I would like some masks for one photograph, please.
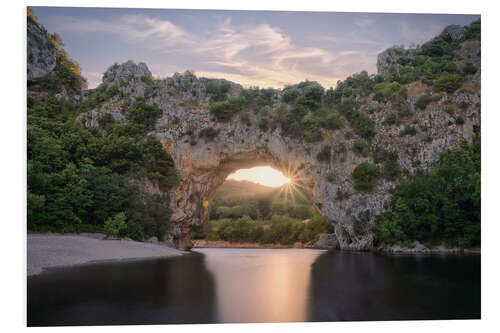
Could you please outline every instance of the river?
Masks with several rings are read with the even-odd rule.
[[[188,323],[277,322],[427,319],[469,319],[480,318],[480,256],[424,256],[394,256],[365,252],[348,252],[305,249],[194,249],[192,254],[173,258],[99,263],[56,269],[27,279],[27,312],[28,326],[151,324]]]

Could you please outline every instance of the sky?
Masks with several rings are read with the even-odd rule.
[[[102,73],[115,62],[121,63],[130,60],[146,63],[154,76],[163,78],[188,69],[194,71],[198,77],[226,78],[247,87],[252,86],[279,88],[308,79],[317,81],[327,88],[335,86],[337,82],[352,74],[365,70],[371,74],[376,72],[376,58],[378,53],[394,45],[418,45],[440,33],[444,27],[450,24],[468,24],[477,19],[477,15],[415,14],[349,13],[335,12],[235,11],[103,8],[60,7],[33,7],[39,20],[51,33],[56,32],[61,36],[69,55],[82,66],[82,75],[89,80],[89,88],[95,88],[101,81]]]
[[[290,182],[290,179],[286,178],[281,172],[268,166],[262,166],[246,169],[240,169],[233,173],[228,176],[227,179],[241,180],[245,180],[249,181],[263,185],[273,187],[279,187],[285,184]]]

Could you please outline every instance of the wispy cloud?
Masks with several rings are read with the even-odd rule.
[[[127,42],[147,41],[151,42],[151,47],[156,47],[158,42],[163,46],[186,45],[192,42],[189,34],[181,28],[166,20],[155,19],[144,15],[126,15],[115,20],[85,19],[69,17],[63,18],[58,22],[60,31],[71,31],[81,33],[107,33],[117,35]]]
[[[327,87],[335,85],[337,81],[352,73],[352,67],[359,68],[359,64],[367,65],[370,70],[375,60],[357,50],[344,50],[336,52],[323,47],[298,45],[289,34],[277,27],[267,24],[250,25],[242,26],[233,24],[230,16],[204,33],[194,33],[167,20],[163,20],[142,15],[127,15],[110,21],[95,19],[67,18],[59,22],[59,31],[71,31],[83,34],[94,33],[105,33],[117,35],[126,43],[140,43],[150,48],[153,52],[186,55],[196,58],[196,62],[189,67],[201,75],[223,77],[247,85],[252,85],[280,87],[307,79],[317,81]],[[167,73],[156,63],[154,70]],[[371,24],[368,20],[362,20],[362,25]],[[167,67],[172,68],[170,63]]]

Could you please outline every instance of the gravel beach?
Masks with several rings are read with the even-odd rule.
[[[39,274],[46,268],[61,266],[67,266],[87,263],[95,261],[160,257],[178,256],[187,253],[158,244],[146,243],[128,240],[108,240],[100,239],[99,235],[69,235],[47,234],[29,234],[27,237],[27,276]]]

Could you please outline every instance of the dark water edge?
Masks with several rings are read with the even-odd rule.
[[[205,269],[203,255],[192,254],[179,257],[159,259],[124,261],[83,265],[67,268],[56,269],[28,278],[27,309],[27,318],[28,326],[122,325],[213,323],[216,316],[214,282],[210,273]]]
[[[423,320],[474,319],[481,319],[481,261],[479,255],[422,255],[401,255],[379,254],[364,252],[330,252],[319,257],[312,265],[310,290],[309,321],[350,321]],[[334,283],[340,279],[342,283]]]
[[[481,319],[480,255],[391,255],[363,252],[320,251],[310,250],[207,249],[197,253],[173,258],[90,264],[53,270],[28,278],[27,305],[28,326],[122,325],[212,323],[233,322],[332,321],[388,320]]]

